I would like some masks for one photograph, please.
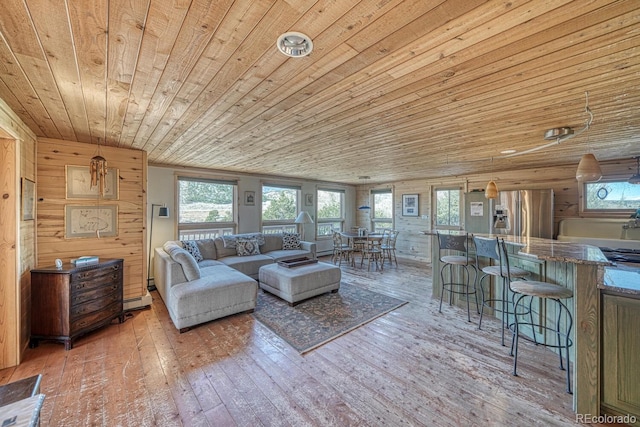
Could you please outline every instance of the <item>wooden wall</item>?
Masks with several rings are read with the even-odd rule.
[[[35,156],[36,138],[32,131],[23,123],[4,101],[0,99],[0,192],[2,196],[0,200],[0,369],[10,367],[19,364],[27,347],[30,333],[30,270],[36,264],[35,220],[23,220],[21,216],[21,184],[24,179],[29,179],[35,182]]]
[[[105,146],[100,147],[100,154],[107,159],[109,168],[118,168],[119,196],[117,200],[94,199],[66,199],[65,165],[88,166],[91,158],[97,154],[98,145],[42,138],[38,140],[37,164],[38,220],[38,254],[37,265],[41,267],[53,265],[57,257],[66,262],[73,258],[84,255],[96,255],[102,258],[124,258],[124,300],[141,297],[146,294],[147,257],[145,244],[146,238],[145,222],[146,202],[147,160],[145,151],[134,150]],[[70,204],[95,206],[118,205],[118,227],[117,236],[111,237],[65,238],[65,206]]]
[[[532,189],[550,188],[554,190],[554,218],[557,232],[557,223],[564,218],[588,216],[580,212],[580,196],[579,185],[575,178],[576,164],[549,168],[531,169],[516,171],[499,171],[496,165],[496,171],[490,174],[480,174],[461,177],[452,176],[437,180],[423,180],[401,181],[378,185],[359,186],[357,190],[358,205],[366,201],[370,190],[378,188],[393,188],[394,199],[395,228],[400,232],[397,243],[397,252],[401,256],[431,263],[431,242],[429,237],[423,235],[420,231],[434,229],[432,208],[433,192],[440,188],[461,188],[465,192],[477,189],[484,189],[489,179],[494,179],[499,190]],[[626,179],[636,172],[635,160],[630,158],[614,161],[600,162],[604,177],[614,179]],[[419,194],[419,217],[402,217],[402,194]],[[369,227],[369,213],[358,211],[357,216],[357,225]]]

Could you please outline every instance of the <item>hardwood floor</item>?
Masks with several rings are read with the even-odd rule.
[[[123,324],[116,323],[78,340],[70,352],[60,344],[44,342],[27,352],[26,360],[17,367],[0,371],[1,384],[43,373],[41,391],[47,395],[41,417],[42,426],[208,426],[419,426],[576,425],[571,396],[564,392],[564,372],[557,369],[558,359],[553,352],[524,343],[519,356],[519,378],[511,375],[512,359],[499,342],[499,322],[493,318],[477,331],[477,314],[468,324],[465,311],[447,306],[440,315],[437,302],[431,299],[431,272],[426,266],[399,259],[400,265],[375,273],[343,265],[343,281],[410,302],[404,306],[302,356],[248,314],[237,315],[204,324],[179,335],[156,291],[151,309],[131,312]]]

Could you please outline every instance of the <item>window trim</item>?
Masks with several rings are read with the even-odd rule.
[[[372,231],[376,231],[377,227],[376,226],[377,223],[390,223],[392,230],[395,226],[395,220],[394,197],[394,193],[393,188],[382,188],[378,189],[370,189],[371,207],[371,211],[370,220],[372,227]],[[376,217],[375,214],[376,210],[375,195],[378,194],[391,194],[391,217]]]
[[[238,193],[238,180],[234,179],[224,179],[194,175],[180,174],[175,174],[175,204],[176,208],[175,223],[175,227],[178,238],[183,234],[190,232],[196,232],[203,231],[203,235],[211,234],[205,230],[222,230],[222,234],[228,234],[228,230],[234,233],[238,231],[238,221],[239,209],[237,201]],[[180,223],[180,181],[197,182],[212,184],[231,185],[233,193],[231,206],[232,208],[232,221],[218,222]]]
[[[346,221],[346,191],[342,189],[323,187],[321,188],[317,188],[315,196],[316,204],[316,221],[315,232],[317,240],[328,240],[333,237],[330,235],[320,235],[318,230],[320,225],[328,223],[340,223],[340,230],[344,230],[344,228]],[[340,193],[340,204],[341,216],[337,218],[320,218],[318,211],[319,211],[318,202],[319,199],[318,194],[320,191],[338,193]]]
[[[603,217],[605,216],[613,218],[629,218],[630,215],[636,212],[636,209],[631,208],[629,209],[590,209],[586,207],[587,200],[586,195],[587,193],[586,188],[588,184],[619,183],[623,183],[627,181],[627,178],[617,177],[611,177],[607,178],[603,178],[596,182],[586,182],[578,183],[579,197],[579,208],[580,214],[586,217]]]
[[[265,229],[265,227],[281,227],[283,231],[288,228],[293,229],[295,228],[296,232],[300,233],[300,226],[294,222],[302,207],[302,186],[294,184],[287,184],[271,182],[262,182],[260,190],[261,199],[260,208],[260,227],[263,233],[269,234]],[[263,205],[264,197],[264,187],[270,187],[283,189],[296,190],[296,212],[293,218],[284,220],[265,220],[264,217]]]
[[[462,223],[464,215],[464,209],[463,188],[459,186],[454,185],[450,186],[434,187],[433,192],[432,228],[439,230],[460,230],[462,226]],[[459,195],[459,210],[458,214],[459,218],[459,222],[458,225],[453,225],[449,224],[445,225],[440,225],[437,223],[438,201],[438,191],[457,191]]]

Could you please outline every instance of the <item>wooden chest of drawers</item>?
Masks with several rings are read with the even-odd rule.
[[[64,342],[66,351],[71,349],[75,338],[110,323],[117,317],[121,323],[124,319],[123,304],[123,259],[108,259],[92,265],[77,267],[71,264],[64,264],[61,269],[53,267],[31,270],[32,301],[31,314],[31,347],[37,347],[39,340],[54,340]]]

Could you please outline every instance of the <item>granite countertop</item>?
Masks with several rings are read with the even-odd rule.
[[[631,265],[620,263],[613,267],[605,267],[603,284],[598,286],[599,288],[613,291],[621,293],[640,296],[640,265]]]
[[[488,238],[494,238],[499,237],[509,244],[521,246],[517,254],[541,260],[550,261],[565,262],[579,264],[586,264],[611,265],[611,262],[606,258],[598,247],[583,244],[540,238],[505,235],[485,234],[477,233],[476,236]],[[441,230],[440,234],[454,234],[458,235],[467,233],[465,231],[457,230]],[[425,230],[420,233],[427,235],[437,235],[437,230]]]

